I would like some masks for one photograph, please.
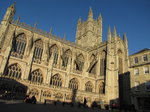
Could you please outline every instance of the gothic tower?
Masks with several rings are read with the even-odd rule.
[[[97,20],[94,20],[93,17],[93,13],[91,7],[88,14],[88,18],[87,21],[82,21],[81,18],[79,18],[77,26],[76,37],[76,42],[77,44],[82,46],[83,47],[92,47],[101,43],[102,41],[102,17],[100,14]]]

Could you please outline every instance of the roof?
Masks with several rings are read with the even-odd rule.
[[[131,55],[130,56],[138,54],[146,51],[150,51],[150,49],[146,48],[143,49]]]

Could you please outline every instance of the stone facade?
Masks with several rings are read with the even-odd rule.
[[[144,49],[134,54],[129,56],[130,66],[130,74],[131,82],[130,80],[131,86],[131,100],[134,105],[135,103],[136,109],[141,110],[150,108],[150,101],[149,103],[150,99],[150,49]]]
[[[19,18],[16,20],[12,20],[15,13],[15,6],[13,3],[7,10],[2,21],[0,25],[0,72],[2,81],[1,82],[1,88],[4,90],[10,91],[9,87],[2,88],[3,81],[7,79],[7,80],[12,79],[27,87],[27,94],[36,95],[37,101],[43,101],[46,99],[53,100],[57,100],[69,102],[73,100],[73,96],[75,96],[74,101],[78,101],[83,102],[84,98],[86,98],[89,106],[93,101],[100,101],[104,103],[109,104],[110,101],[114,100],[118,101],[119,96],[118,81],[118,76],[128,71],[128,44],[126,34],[124,34],[123,39],[117,35],[115,26],[113,34],[108,27],[108,40],[102,43],[102,15],[96,20],[93,19],[93,14],[92,9],[90,9],[87,21],[83,22],[80,18],[77,25],[76,43],[70,42],[64,39],[47,32],[43,32],[42,30],[36,28],[36,24],[32,27],[24,23],[20,23]],[[19,92],[16,90],[11,88],[15,92]]]

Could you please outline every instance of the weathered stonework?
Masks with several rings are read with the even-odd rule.
[[[64,39],[38,29],[34,25],[34,27],[19,22],[19,20],[12,20],[15,11],[15,6],[11,5],[7,10],[5,15],[1,23],[0,30],[0,40],[1,44],[0,55],[0,72],[2,77],[13,79],[28,87],[27,94],[36,95],[37,101],[43,101],[46,99],[53,100],[57,100],[69,102],[72,100],[71,97],[73,95],[73,90],[77,90],[75,96],[76,96],[75,101],[83,102],[85,97],[88,101],[88,106],[94,101],[100,101],[108,105],[110,101],[114,100],[118,101],[119,96],[118,83],[118,75],[128,72],[128,44],[127,39],[125,34],[123,39],[117,35],[115,27],[114,29],[113,36],[109,27],[108,34],[108,41],[102,42],[102,17],[100,16],[97,21],[93,19],[93,14],[92,9],[90,9],[88,19],[83,24],[81,20],[78,21],[76,39],[76,43],[70,42]],[[18,67],[17,69],[14,67]],[[39,74],[38,76],[35,74]],[[36,77],[37,79],[33,78]]]

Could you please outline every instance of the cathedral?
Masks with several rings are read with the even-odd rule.
[[[54,101],[58,100],[62,102],[83,102],[86,97],[87,103],[90,106],[93,101],[100,102],[104,104],[108,104],[112,101],[119,102],[119,76],[122,75],[128,71],[128,43],[127,38],[125,32],[122,38],[117,34],[115,26],[112,32],[110,27],[108,27],[107,41],[102,41],[103,36],[102,33],[102,17],[101,15],[96,19],[93,18],[93,13],[91,8],[89,9],[88,16],[86,21],[83,21],[80,17],[77,23],[76,34],[76,42],[71,42],[63,38],[58,37],[52,34],[52,32],[46,32],[36,28],[36,24],[32,26],[20,22],[20,19],[14,20],[13,18],[15,14],[15,4],[12,4],[7,10],[1,22],[0,27],[0,91],[11,93],[15,93],[17,98],[27,94],[31,96],[35,95],[37,101],[44,102],[45,100],[49,100]]]

